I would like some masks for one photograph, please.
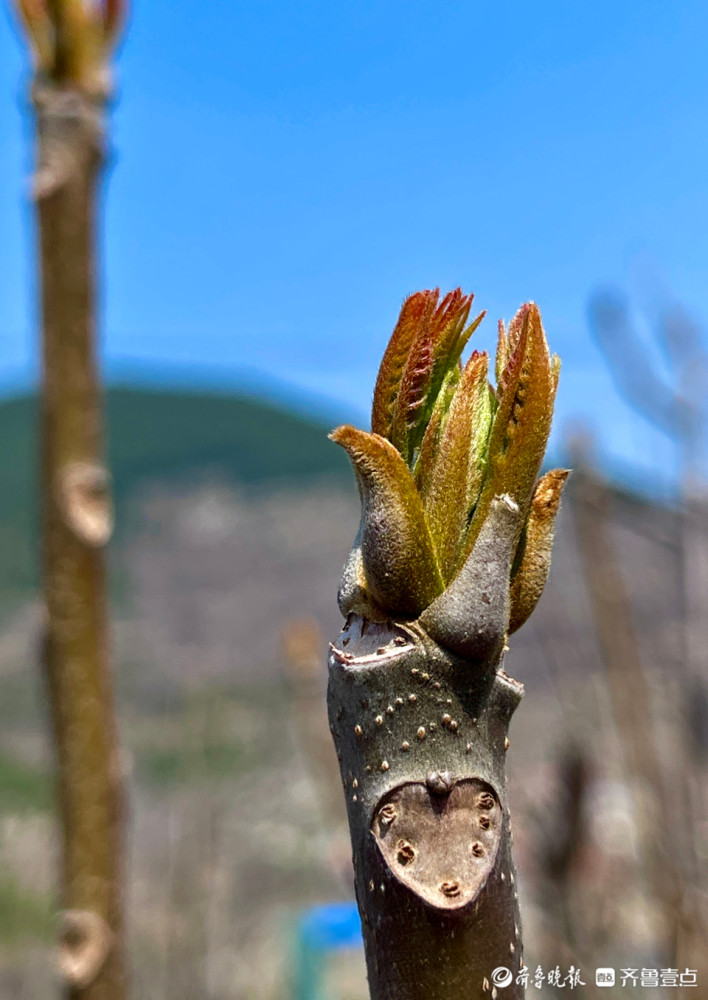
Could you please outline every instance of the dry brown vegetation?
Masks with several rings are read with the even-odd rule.
[[[323,636],[334,633],[340,618],[332,597],[356,516],[356,499],[329,487],[251,494],[208,481],[179,495],[152,484],[134,501],[132,533],[112,561],[125,577],[125,595],[117,611],[116,654],[120,709],[131,774],[129,918],[134,969],[135,998],[186,1000],[197,995],[214,1000],[281,1000],[290,989],[294,922],[304,905],[350,896],[349,846],[334,753],[329,747],[324,704],[324,639],[319,650],[321,674],[285,670],[282,629],[294,619],[315,619]],[[665,913],[652,896],[639,850],[633,806],[575,534],[571,500],[562,512],[550,581],[533,619],[517,634],[508,668],[528,688],[523,711],[514,719],[508,762],[529,966],[659,965],[670,944]],[[0,994],[15,999],[46,995],[51,976],[47,944],[56,847],[45,778],[49,754],[36,678],[29,672],[38,639],[38,617],[28,605],[0,636],[0,764],[9,792],[0,808],[1,913]],[[682,729],[665,693],[676,689],[682,620],[675,511],[613,493],[608,531],[624,572],[631,575],[631,603],[667,780],[675,785],[682,773]],[[335,963],[330,996],[366,997],[362,954]],[[703,753],[698,778],[705,779],[706,714],[704,692],[695,699],[694,732]],[[705,812],[699,813],[695,846],[702,871],[706,868]],[[583,820],[563,852],[574,795]],[[651,787],[638,792],[651,801]]]

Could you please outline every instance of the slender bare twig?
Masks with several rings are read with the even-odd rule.
[[[98,195],[104,158],[105,105],[108,95],[110,50],[123,5],[111,9],[79,0],[15,0],[36,62],[32,93],[36,122],[36,167],[34,186],[38,228],[42,339],[41,472],[43,541],[43,586],[47,612],[45,665],[50,695],[56,753],[63,846],[58,959],[68,997],[74,1000],[120,1000],[125,995],[122,886],[122,781],[108,662],[104,551],[112,530],[112,514],[103,451],[100,383],[96,360],[96,238]]]

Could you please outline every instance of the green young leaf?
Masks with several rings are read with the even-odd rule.
[[[346,425],[336,429],[329,437],[347,450],[359,483],[362,503],[361,550],[367,591],[375,603],[390,614],[409,618],[416,617],[444,588],[423,509],[422,501],[409,470],[398,451],[383,437]]]
[[[545,586],[550,566],[555,519],[558,511],[563,490],[570,470],[556,469],[547,473],[538,481],[532,499],[530,512],[520,540],[512,573],[510,591],[511,606],[509,628],[509,635],[522,626],[535,608]]]
[[[454,395],[441,434],[429,480],[423,495],[424,507],[444,581],[449,582],[459,568],[463,542],[468,522],[482,486],[487,446],[492,417],[492,405],[487,378],[488,366],[488,354],[475,352],[468,361]]]
[[[461,364],[457,363],[447,374],[437,398],[420,446],[414,468],[414,477],[418,490],[424,498],[430,489],[430,481],[435,464],[440,441],[449,415],[450,406],[461,378],[462,370]]]
[[[484,485],[465,540],[464,551],[468,554],[477,537],[493,496],[506,494],[516,502],[525,517],[529,509],[535,483],[539,473],[550,431],[557,380],[554,374],[539,311],[534,303],[523,305],[510,325],[506,336],[510,353],[498,385],[498,406],[494,419],[489,441],[487,470]]]

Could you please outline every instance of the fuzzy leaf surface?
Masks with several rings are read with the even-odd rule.
[[[346,425],[336,429],[331,436],[332,440],[344,447],[348,453],[360,486],[362,503],[361,548],[367,590],[376,604],[390,614],[414,618],[443,590],[443,584],[421,499],[410,472],[398,451],[383,437]]]
[[[487,379],[488,367],[488,355],[475,352],[467,363],[450,405],[446,422],[442,431],[428,485],[423,497],[425,510],[444,580],[448,583],[459,569],[463,543],[469,518],[479,495],[484,477],[484,465],[492,417],[492,407]]]
[[[447,294],[438,304],[439,289],[417,293],[405,301],[398,323],[384,356],[377,381],[372,412],[372,431],[386,437],[400,453],[411,469],[416,462],[421,443],[435,408],[437,400],[452,371],[459,367],[461,355],[469,338],[481,321],[482,315],[466,326],[473,296],[464,296],[459,288]]]
[[[510,355],[498,385],[498,406],[494,419],[489,441],[487,468],[484,485],[465,542],[465,552],[469,552],[479,532],[493,496],[503,494],[511,496],[526,517],[550,433],[557,380],[554,374],[539,311],[536,305],[532,303],[524,305],[510,325],[508,335]]]
[[[544,589],[550,567],[555,520],[560,504],[562,493],[570,470],[556,469],[548,472],[538,481],[532,498],[531,507],[518,549],[512,573],[510,592],[511,606],[509,628],[509,635],[522,626],[535,608]]]

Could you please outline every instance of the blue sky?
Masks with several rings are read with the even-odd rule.
[[[265,0],[240,3],[137,0],[117,66],[118,99],[113,116],[114,157],[106,204],[104,352],[108,375],[220,384],[271,382],[315,394],[330,414],[359,417],[367,410],[378,361],[404,294],[422,287],[462,285],[489,314],[475,345],[492,347],[497,316],[509,317],[525,298],[540,303],[550,343],[564,358],[555,443],[571,420],[580,419],[597,430],[606,456],[650,470],[672,461],[674,447],[621,402],[588,331],[585,302],[597,283],[622,284],[639,303],[638,286],[660,281],[700,320],[708,315],[708,73],[705,55],[708,9],[704,3],[634,2],[476,4],[472,2]],[[0,381],[6,391],[30,380],[35,370],[30,216],[23,202],[30,162],[30,135],[23,105],[28,80],[24,56],[6,3],[0,26]]]

